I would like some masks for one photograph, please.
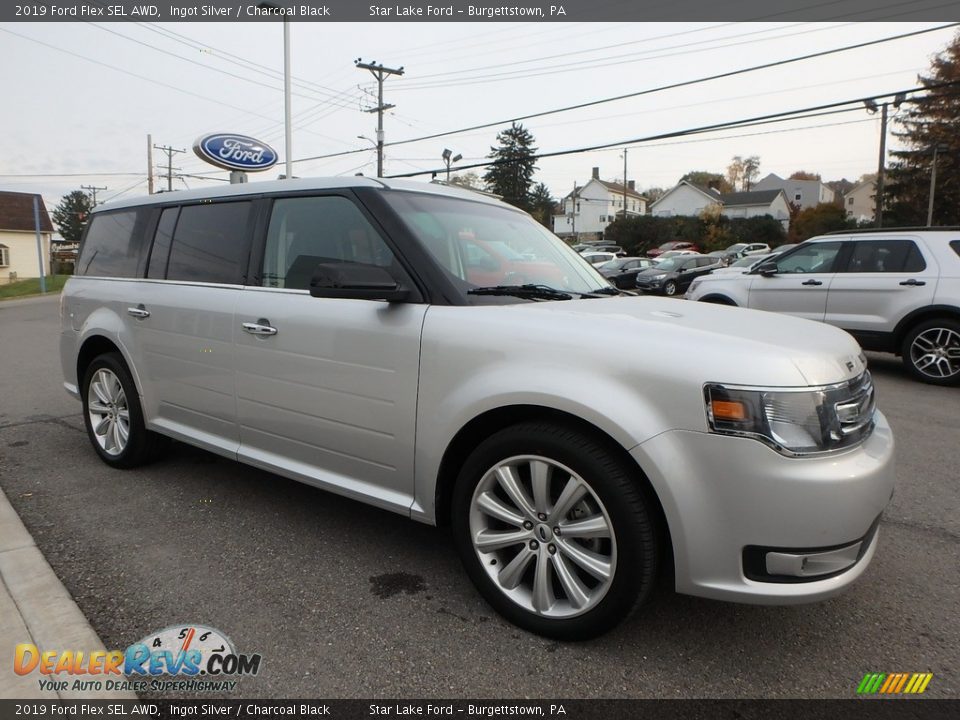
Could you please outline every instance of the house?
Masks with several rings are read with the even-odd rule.
[[[730,218],[748,218],[768,215],[780,221],[785,228],[789,223],[789,205],[782,190],[772,190],[726,193],[722,193],[712,188],[706,188],[684,180],[679,183],[651,205],[651,213],[655,216],[663,217],[682,216],[698,216],[708,210],[715,210],[724,216]]]
[[[875,220],[875,213],[876,181],[871,179],[859,183],[845,194],[843,202],[847,217],[862,222],[869,222]]]
[[[784,179],[773,173],[771,173],[750,187],[754,191],[783,189],[788,203],[795,203],[802,209],[815,206],[819,204],[835,202],[836,196],[835,191],[819,180],[808,180]]]
[[[647,207],[647,198],[636,190],[634,181],[628,181],[626,188],[621,184],[602,180],[599,176],[599,167],[594,167],[589,181],[563,198],[562,212],[553,216],[553,232],[561,237],[592,238],[601,239],[606,228],[616,217],[624,215],[624,200],[626,200],[626,213],[628,217],[645,215]]]
[[[34,211],[34,198],[39,199],[39,209],[41,244],[41,255],[44,274],[50,274],[50,242],[54,229],[41,196],[32,194],[0,191],[0,283],[10,282],[16,279],[37,278],[40,274],[40,263],[37,250]]]

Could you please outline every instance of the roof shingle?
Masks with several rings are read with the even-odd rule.
[[[33,200],[35,194],[0,191],[0,230],[15,231],[35,231],[35,224],[33,210]],[[42,197],[36,194],[39,199],[40,228],[42,232],[54,232],[53,227]]]

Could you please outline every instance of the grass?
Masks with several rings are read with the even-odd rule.
[[[40,278],[33,278],[6,284],[0,284],[0,300],[29,296],[30,295],[40,294]],[[46,287],[47,293],[59,293],[62,289],[69,275],[53,275],[46,277]]]

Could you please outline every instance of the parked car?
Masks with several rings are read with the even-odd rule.
[[[610,252],[624,257],[626,254],[622,247],[616,244],[594,243],[581,243],[573,246],[573,249],[581,253],[582,254],[588,252]]]
[[[590,264],[597,268],[617,258],[617,254],[610,252],[587,252],[580,255]]]
[[[758,312],[628,295],[612,287],[577,254],[528,215],[500,201],[462,189],[390,179],[341,177],[238,184],[115,200],[91,211],[76,270],[62,291],[59,345],[66,390],[79,400],[93,451],[111,468],[132,468],[169,453],[169,438],[430,524],[451,525],[451,538],[472,582],[498,613],[531,632],[564,639],[593,637],[612,627],[649,596],[666,561],[678,593],[765,604],[820,600],[838,594],[864,573],[876,550],[879,519],[893,492],[893,442],[889,425],[876,406],[866,360],[849,334],[823,324]],[[557,284],[511,282],[509,266],[490,284],[464,261],[476,242],[505,244],[553,266]],[[368,551],[359,536],[352,552]],[[124,497],[110,500],[122,514]],[[697,263],[697,256],[664,263]]]
[[[652,249],[647,252],[648,257],[656,257],[667,251],[674,250],[690,250],[699,252],[699,248],[694,243],[685,241],[671,241],[661,245],[657,248]]]
[[[600,273],[610,281],[615,286],[622,289],[635,289],[635,279],[638,272],[655,264],[651,258],[625,257],[612,260],[599,267]]]
[[[916,379],[939,385],[960,384],[960,234],[952,230],[898,230],[847,232],[817,237],[754,267],[742,275],[713,275],[696,281],[688,292],[689,299],[781,312],[834,325],[849,331],[865,349],[896,353]]]
[[[694,250],[684,249],[686,250],[669,250],[662,253],[653,259],[659,260],[663,260],[672,257],[684,255],[699,255],[700,253]]]
[[[769,254],[771,250],[768,244],[762,243],[735,243],[724,250],[725,255],[734,259],[740,258],[751,255]]]
[[[716,259],[703,255],[697,255],[672,257],[659,262],[653,267],[637,273],[636,278],[636,289],[649,293],[656,293],[672,296],[684,292],[694,279],[710,272],[720,266]]]

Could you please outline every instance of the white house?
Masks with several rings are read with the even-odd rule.
[[[606,227],[617,217],[624,214],[624,199],[626,199],[626,213],[628,217],[646,214],[647,198],[636,190],[634,181],[628,181],[626,188],[620,184],[599,179],[599,168],[594,166],[591,179],[585,184],[563,198],[562,213],[553,216],[553,232],[559,236],[585,238],[593,237],[601,238]]]
[[[773,173],[771,173],[750,187],[752,191],[771,190],[783,190],[788,202],[797,204],[802,209],[815,206],[819,204],[835,202],[836,196],[835,191],[819,180],[806,180],[784,179]]]
[[[875,217],[876,180],[867,180],[857,184],[844,195],[844,207],[848,218],[863,222],[873,221]]]
[[[50,244],[53,228],[42,198],[32,194],[0,191],[0,284],[18,279],[37,278],[40,274],[40,262],[42,258],[44,275],[50,274]],[[33,203],[34,196],[38,198],[41,236],[41,256],[38,260]]]
[[[724,216],[730,218],[744,218],[764,216],[768,215],[780,221],[785,228],[789,223],[789,205],[782,190],[751,191],[722,194],[712,188],[706,188],[687,181],[682,181],[651,205],[651,213],[655,216],[663,217],[680,216],[698,216],[709,208],[715,208]]]

